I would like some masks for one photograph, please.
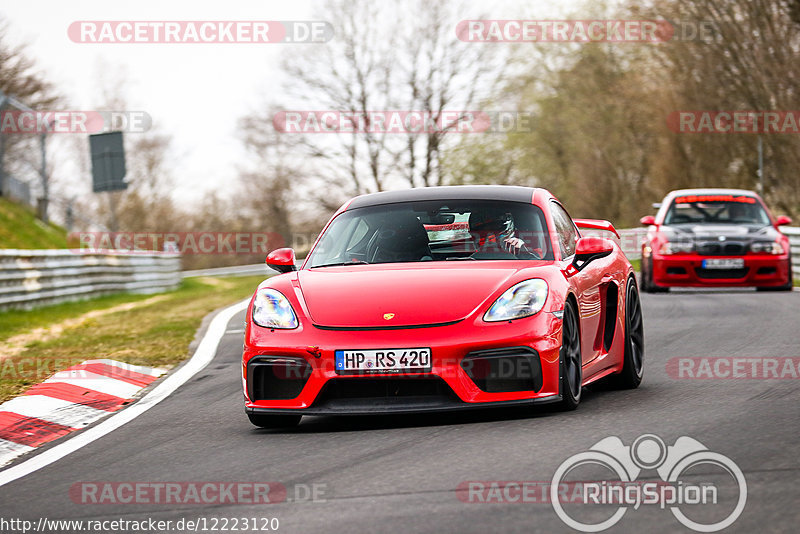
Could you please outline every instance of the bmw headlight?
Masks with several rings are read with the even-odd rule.
[[[542,309],[548,294],[548,285],[543,279],[531,279],[516,284],[503,293],[492,305],[483,317],[484,321],[491,322],[503,321],[522,318],[536,314]]]
[[[268,288],[263,288],[257,290],[253,306],[252,318],[255,323],[261,327],[277,329],[293,329],[298,327],[299,322],[288,300],[283,294],[276,290]]]
[[[757,253],[763,253],[775,255],[780,255],[784,253],[784,249],[781,243],[776,241],[771,242],[755,242],[751,244],[750,248],[752,252]]]
[[[664,255],[668,255],[686,253],[690,253],[694,251],[694,243],[690,241],[670,241],[663,244],[660,249],[660,253]]]

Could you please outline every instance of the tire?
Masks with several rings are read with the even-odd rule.
[[[623,369],[618,375],[611,375],[610,382],[616,387],[622,389],[636,389],[642,381],[645,350],[643,321],[638,289],[635,280],[632,276],[628,281],[626,290],[625,313],[624,350]]]
[[[571,411],[576,409],[581,400],[582,386],[582,364],[579,320],[576,308],[571,300],[567,300],[564,309],[562,332],[562,345],[559,355],[559,388],[562,399],[559,406],[562,411]]]
[[[649,293],[661,293],[668,292],[669,288],[657,286],[653,280],[653,276],[652,257],[648,262],[642,261],[642,268],[641,276],[642,282],[642,291]],[[645,271],[645,267],[649,262],[649,266]]]
[[[639,278],[642,291],[649,292],[649,282],[647,277],[647,273],[645,268],[647,262],[646,262],[644,254],[642,254],[641,259],[640,270],[638,278]]]
[[[255,414],[247,413],[248,418],[253,425],[263,428],[284,428],[295,427],[300,423],[302,416],[300,415],[282,415],[260,414]]]

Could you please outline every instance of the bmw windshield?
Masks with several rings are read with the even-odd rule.
[[[757,199],[751,196],[717,195],[689,195],[675,198],[666,214],[663,225],[690,224],[731,224],[761,226],[766,226],[772,224],[765,210]]]

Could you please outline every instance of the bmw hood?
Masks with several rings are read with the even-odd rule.
[[[523,268],[517,263],[499,262],[467,262],[460,264],[451,262],[416,264],[386,264],[328,267],[301,270],[297,273],[301,292],[312,321],[316,326],[348,328],[386,328],[443,324],[462,320],[486,302],[499,290],[507,288],[521,269],[550,264],[550,262],[527,262]]]
[[[754,225],[719,224],[679,224],[675,225],[663,225],[660,230],[665,233],[667,237],[684,240],[716,240],[720,239],[744,242],[770,240],[775,240],[779,234],[772,226]]]

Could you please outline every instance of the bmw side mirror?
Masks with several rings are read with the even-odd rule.
[[[651,215],[643,216],[640,220],[640,224],[643,226],[648,226],[655,225],[655,217]]]
[[[573,264],[578,270],[582,269],[592,261],[608,256],[613,252],[613,241],[603,238],[587,236],[580,238],[576,244],[576,250]]]
[[[267,266],[281,273],[285,273],[297,270],[295,253],[292,248],[280,248],[269,253],[266,259]]]
[[[792,220],[790,217],[786,216],[778,216],[776,220],[776,226],[792,225]]]

